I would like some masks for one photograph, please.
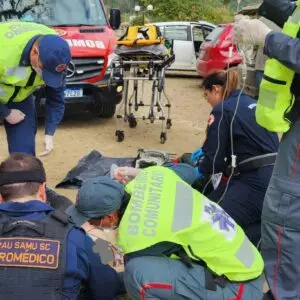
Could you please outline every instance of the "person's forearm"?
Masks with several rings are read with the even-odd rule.
[[[291,69],[298,73],[300,72],[300,39],[296,38],[292,38],[282,33],[278,32],[270,32],[267,36],[265,42],[264,52],[269,58],[273,58],[279,61],[286,66]]]
[[[62,88],[56,89],[46,87],[46,113],[45,130],[45,134],[48,135],[53,136],[56,130],[57,125],[60,123],[63,117],[65,108],[63,90]]]

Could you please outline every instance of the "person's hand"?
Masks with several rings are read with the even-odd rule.
[[[247,17],[243,17],[238,15],[236,18],[234,26],[234,42],[237,43],[251,44],[252,45],[263,46],[265,42],[265,39],[267,35],[271,30],[270,28],[261,21],[257,19],[250,19]]]
[[[199,167],[195,167],[194,169],[196,173],[197,178],[195,179],[198,180],[199,180],[203,178],[203,175]]]
[[[44,141],[44,145],[45,151],[39,154],[39,156],[46,156],[50,154],[52,152],[53,148],[53,136],[47,135],[45,135]]]
[[[126,184],[131,180],[136,177],[136,176],[140,171],[141,170],[136,168],[130,167],[120,167],[116,169],[113,174],[114,179],[125,184]]]
[[[195,150],[191,155],[191,159],[194,164],[196,164],[199,160],[203,154],[202,148],[199,148]]]
[[[9,124],[14,125],[15,125],[23,121],[26,115],[21,111],[17,109],[11,109],[10,113],[5,119]]]

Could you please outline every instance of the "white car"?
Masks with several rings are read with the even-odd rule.
[[[157,22],[153,24],[158,26],[162,34],[165,38],[173,41],[173,48],[175,56],[175,61],[168,70],[179,70],[196,71],[196,62],[201,44],[205,39],[208,34],[217,26],[213,24],[208,22],[203,21],[195,22],[185,22],[182,21],[178,22]]]

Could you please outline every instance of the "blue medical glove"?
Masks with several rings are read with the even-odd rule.
[[[196,180],[199,180],[203,178],[204,177],[201,171],[200,167],[194,167],[194,169],[196,173],[196,178],[197,176]]]
[[[191,155],[191,159],[193,163],[197,163],[203,154],[202,148],[199,148],[195,150]]]

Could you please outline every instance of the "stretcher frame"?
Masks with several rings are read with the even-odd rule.
[[[167,139],[167,133],[166,129],[170,129],[172,125],[171,114],[171,102],[165,91],[165,74],[167,70],[175,60],[175,56],[173,53],[169,56],[159,56],[152,54],[139,52],[134,54],[133,53],[119,54],[118,59],[113,61],[110,77],[111,83],[116,81],[123,82],[123,97],[117,111],[117,128],[115,134],[117,141],[121,142],[125,139],[124,126],[120,126],[120,120],[124,120],[123,124],[128,122],[130,128],[135,128],[137,125],[137,119],[148,120],[153,124],[155,120],[155,109],[159,115],[159,120],[161,120],[161,126],[160,141],[163,145]],[[150,104],[144,104],[144,89],[145,81],[152,81],[152,91]],[[136,117],[134,113],[138,111],[140,107],[149,107],[148,115],[141,117]],[[133,89],[129,97],[129,82],[133,80]],[[140,85],[142,90],[140,100],[139,98],[139,92]],[[165,115],[165,108],[167,109],[167,113]],[[122,114],[123,107],[124,109]]]

